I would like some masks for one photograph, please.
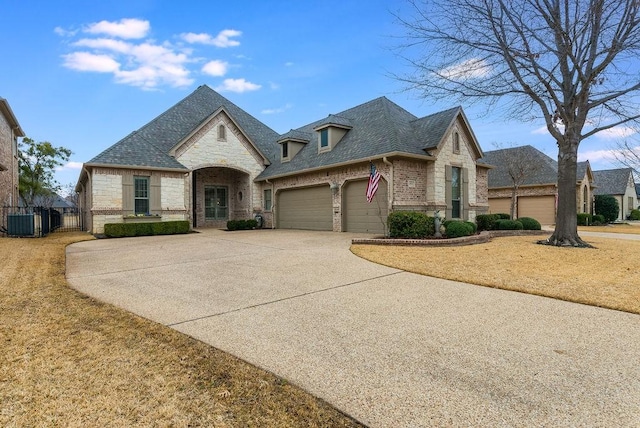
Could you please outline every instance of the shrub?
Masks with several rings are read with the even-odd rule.
[[[470,234],[475,234],[477,231],[477,227],[476,223],[469,221],[464,222],[467,223],[471,228],[472,229],[472,233]]]
[[[609,195],[595,195],[595,210],[596,214],[603,215],[607,223],[615,221],[618,217],[619,211],[619,205],[617,200],[613,196]]]
[[[435,232],[435,219],[426,215],[425,213],[413,211],[398,211],[390,213],[387,220],[390,238],[423,238],[429,236],[433,236]]]
[[[454,238],[468,236],[473,234],[473,227],[466,222],[462,221],[448,221],[446,226],[446,234],[448,238]]]
[[[476,215],[477,230],[480,231],[493,230],[495,226],[495,222],[499,219],[497,214],[486,214],[482,215]]]
[[[640,210],[636,209],[635,209],[633,210],[632,210],[629,216],[629,220],[640,220]]]
[[[498,219],[506,220],[510,220],[511,218],[510,214],[502,213],[497,213],[496,216],[498,216]]]
[[[589,226],[593,224],[593,217],[591,214],[587,213],[578,213],[577,216],[577,224],[580,226]]]
[[[528,217],[522,217],[517,219],[521,224],[522,222],[523,230],[541,230],[541,224],[535,219]]]
[[[105,224],[104,229],[104,234],[109,237],[122,237],[145,236],[156,235],[179,234],[189,233],[190,228],[189,223],[186,219],[181,221],[174,221],[143,223],[113,223]]]
[[[496,221],[495,226],[495,230],[523,230],[523,225],[520,221],[516,220],[501,219]]]
[[[597,214],[592,216],[592,225],[601,225],[606,224],[605,216]]]
[[[257,221],[253,219],[249,220],[229,220],[227,223],[227,230],[231,231],[240,230],[249,230],[257,228]]]

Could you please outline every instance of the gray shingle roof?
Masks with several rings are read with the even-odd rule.
[[[594,178],[596,187],[594,191],[594,195],[623,195],[626,191],[629,178],[633,170],[630,168],[623,168],[619,169],[615,169],[594,171]]]
[[[305,170],[325,167],[346,162],[371,159],[386,153],[398,152],[422,155],[427,155],[424,149],[433,141],[441,141],[445,132],[461,110],[459,107],[445,111],[420,119],[384,97],[381,97],[331,116],[329,120],[344,119],[343,125],[347,124],[352,127],[331,151],[318,153],[316,132],[314,129],[326,123],[327,119],[322,119],[299,128],[295,131],[311,135],[311,144],[307,144],[293,159],[286,163],[274,162],[259,176],[258,180],[289,174]]]
[[[191,94],[138,130],[130,134],[89,161],[89,164],[104,164],[130,166],[143,166],[163,168],[187,169],[169,155],[169,151],[218,110],[222,107],[246,134],[251,141],[264,156],[271,161],[279,157],[278,148],[274,143],[278,137],[277,133],[237,106],[204,84],[199,87]]]
[[[525,177],[521,185],[537,185],[557,183],[557,162],[545,154],[530,145],[523,146],[484,152],[484,157],[478,161],[496,167],[488,171],[488,188],[512,187],[512,183],[505,160],[511,157],[520,157],[538,166],[534,171]],[[585,172],[580,175],[581,179]]]
[[[200,126],[218,110],[224,109],[245,133],[254,145],[271,163],[257,179],[265,179],[315,168],[321,168],[352,161],[364,161],[384,154],[397,152],[421,155],[428,155],[427,149],[435,148],[458,115],[462,113],[462,109],[457,107],[421,118],[415,116],[384,97],[376,99],[280,135],[246,112],[207,86],[201,86],[192,93],[138,130],[130,134],[92,159],[87,163],[124,166],[187,169],[169,154],[171,150]],[[340,142],[330,151],[319,154],[316,145],[318,132],[313,130],[328,124],[350,128]],[[278,143],[287,139],[310,142],[290,162],[280,163],[280,147]]]

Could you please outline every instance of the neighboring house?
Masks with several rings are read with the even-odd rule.
[[[618,220],[625,220],[632,210],[638,207],[638,197],[636,191],[636,187],[633,175],[633,169],[629,168],[594,171],[596,183],[595,195],[612,195],[618,202],[620,210],[619,211]]]
[[[14,206],[18,204],[18,145],[18,137],[24,137],[25,135],[10,107],[6,99],[0,97],[0,206]]]
[[[546,225],[555,224],[557,205],[557,185],[558,169],[557,162],[545,154],[529,145],[486,152],[481,162],[495,166],[489,171],[488,186],[489,212],[494,213],[510,213],[512,189],[513,183],[502,160],[510,156],[518,156],[537,166],[530,174],[526,175],[517,193],[516,208],[517,217],[531,217]],[[578,162],[576,178],[576,204],[578,213],[593,213],[594,177],[589,162]]]
[[[635,209],[640,209],[640,183],[636,183],[635,186],[636,191],[636,195],[638,202],[639,206]]]
[[[32,206],[35,207],[51,208],[55,209],[61,213],[65,213],[70,212],[75,210],[73,203],[67,200],[56,193],[51,193],[53,194],[47,196],[41,195],[37,195],[33,198],[33,202]],[[18,204],[19,207],[24,207],[25,205],[21,197]]]
[[[252,218],[258,214],[263,215],[265,227],[385,233],[387,213],[394,210],[418,210],[432,214],[436,209],[446,213],[448,218],[474,219],[476,215],[487,211],[487,165],[477,162],[484,155],[462,110],[458,107],[421,118],[416,117],[384,97],[376,99],[280,135],[207,86],[201,87],[150,122],[84,164],[77,187],[80,207],[85,209],[91,233],[102,233],[104,224],[145,220],[145,215],[161,216],[162,220],[188,219],[193,227],[226,227],[226,220]],[[366,201],[365,193],[372,163],[381,175],[377,193],[371,204]]]

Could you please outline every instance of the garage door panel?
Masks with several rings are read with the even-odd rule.
[[[368,180],[360,180],[347,183],[344,188],[343,207],[343,230],[350,232],[384,234],[386,231],[386,224],[388,213],[387,182],[382,178],[375,196],[371,203],[367,202],[366,197],[366,191]]]
[[[489,200],[489,212],[493,214],[502,213],[510,213],[511,209],[511,198],[493,198]]]
[[[327,186],[316,187],[284,190],[278,194],[277,208],[278,212],[278,227],[285,229],[328,230],[333,230],[332,205],[331,189]]]
[[[520,196],[518,199],[518,217],[530,217],[537,220],[544,225],[550,225],[555,224],[555,196]]]

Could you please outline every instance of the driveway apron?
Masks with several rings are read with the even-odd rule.
[[[348,251],[353,234],[275,230],[228,232],[207,230],[190,235],[85,241],[67,248],[67,280],[77,290],[175,329],[272,372],[318,396],[367,425],[375,427],[479,426],[638,426],[640,419],[640,319],[637,315],[422,276],[363,261]]]

